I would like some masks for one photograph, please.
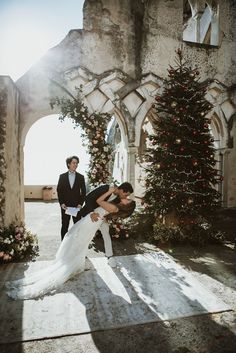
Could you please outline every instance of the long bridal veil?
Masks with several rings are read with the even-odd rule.
[[[92,222],[89,214],[73,225],[64,238],[58,250],[54,261],[46,268],[32,273],[25,277],[18,280],[12,281],[6,283],[7,291],[8,296],[14,299],[29,299],[41,296],[54,290],[76,274],[83,271],[85,266],[85,257],[87,253],[88,247],[96,232],[99,228],[103,220],[102,217],[107,213],[103,208],[99,207],[95,210],[101,215],[97,222]]]

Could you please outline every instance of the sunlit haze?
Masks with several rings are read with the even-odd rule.
[[[39,1],[33,0],[0,0],[0,41],[1,45],[0,66],[0,75],[9,75],[13,80],[17,80],[21,76],[36,62],[45,54],[47,50],[56,45],[63,39],[71,29],[82,28],[82,12],[83,0],[43,0]]]
[[[77,155],[79,157],[80,161],[77,171],[85,175],[88,169],[89,157],[84,146],[82,146],[82,141],[80,135],[80,128],[74,128],[72,123],[68,118],[64,122],[60,122],[57,115],[51,115],[51,116],[40,119],[32,126],[28,133],[26,138],[24,151],[25,153],[25,185],[39,185],[46,184],[53,185],[57,184],[59,175],[67,171],[66,162],[65,163],[66,158],[73,155]]]
[[[9,75],[15,81],[19,78],[47,52],[51,48],[61,42],[71,29],[82,28],[82,9],[84,0],[0,0],[0,41],[1,45],[0,66],[0,75]],[[78,129],[74,129],[70,121],[60,122],[56,116],[50,116],[39,120],[30,129],[26,137],[24,152],[25,157],[24,168],[25,184],[57,184],[59,174],[66,171],[65,158],[71,155],[78,155],[81,161],[77,170],[84,174],[88,163],[88,157],[82,143]]]

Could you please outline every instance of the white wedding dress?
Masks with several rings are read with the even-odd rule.
[[[7,293],[8,296],[14,299],[29,299],[41,296],[54,290],[76,274],[83,271],[85,267],[85,259],[88,249],[88,247],[96,232],[103,221],[103,216],[108,213],[108,212],[101,207],[97,207],[94,212],[99,213],[99,220],[93,223],[89,214],[73,225],[65,236],[57,252],[55,260],[46,268],[30,274],[27,276],[18,280],[7,282],[5,286],[8,288]]]

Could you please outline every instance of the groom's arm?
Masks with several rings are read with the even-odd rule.
[[[102,195],[106,193],[109,189],[109,185],[105,184],[105,185],[100,186],[96,188],[86,195],[85,202],[87,203],[91,202],[96,203],[96,200]]]
[[[96,207],[98,207],[98,205],[96,202],[97,199],[102,195],[106,193],[109,189],[109,185],[103,185],[96,188],[86,195],[85,199],[85,203],[83,207],[80,212],[80,215],[83,217],[92,212],[93,212]]]

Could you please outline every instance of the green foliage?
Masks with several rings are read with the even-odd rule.
[[[183,59],[182,50],[177,51],[176,67],[168,69],[168,78],[164,83],[164,88],[162,94],[157,96],[154,108],[157,117],[154,123],[155,134],[149,137],[150,144],[145,157],[146,165],[146,192],[144,198],[147,213],[158,216],[163,216],[174,211],[180,220],[191,216],[194,224],[199,215],[209,217],[219,206],[219,195],[215,187],[222,179],[215,167],[216,161],[214,155],[214,140],[210,133],[210,121],[207,116],[213,106],[205,99],[207,85],[199,82],[199,70],[187,66]]]
[[[209,223],[205,220],[200,220],[194,224],[182,226],[167,226],[163,223],[159,222],[154,223],[153,228],[153,240],[162,243],[171,242],[172,244],[181,243],[189,243],[195,245],[203,245],[207,243],[223,243],[225,238],[224,233],[216,229],[213,225]]]
[[[38,255],[38,241],[36,235],[32,234],[31,232],[27,230],[23,224],[17,225],[12,224],[8,227],[4,227],[3,229],[0,229],[0,263],[9,262],[20,260],[33,258]]]
[[[113,238],[123,239],[131,237],[139,241],[146,241],[154,243],[158,245],[165,243],[171,243],[172,245],[182,243],[187,243],[195,245],[203,245],[207,243],[223,243],[225,239],[225,235],[224,232],[220,231],[205,219],[200,217],[197,219],[195,223],[187,223],[179,225],[169,225],[163,224],[160,220],[156,219],[149,214],[145,213],[143,208],[139,207],[130,218],[113,221],[110,221],[110,233]]]
[[[131,217],[129,217],[125,219],[120,219],[114,220],[112,219],[108,221],[110,226],[110,233],[112,237],[117,238],[129,238],[130,236],[136,238],[142,238],[148,237],[152,233],[152,229],[153,219],[148,215],[143,214],[140,209],[136,209],[138,210],[135,210]]]
[[[57,97],[51,100],[51,105],[52,109],[56,105],[60,107],[61,111],[60,120],[64,121],[66,117],[72,119],[75,127],[80,126],[83,130],[82,137],[84,140],[84,144],[87,148],[90,155],[90,162],[88,176],[91,185],[96,186],[102,183],[107,183],[110,178],[109,163],[112,159],[111,148],[110,144],[107,143],[106,138],[107,125],[111,118],[110,114],[106,113],[95,113],[90,114],[87,108],[82,101],[80,95],[81,91],[77,87],[77,97],[73,99],[59,98]]]

